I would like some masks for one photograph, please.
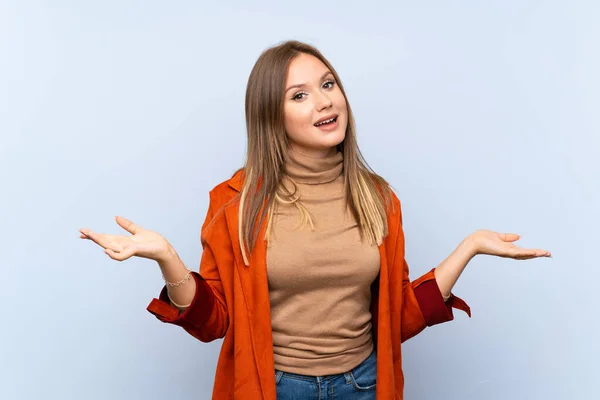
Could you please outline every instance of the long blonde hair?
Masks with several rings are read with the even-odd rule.
[[[255,247],[260,228],[267,217],[266,235],[264,239],[268,242],[275,208],[278,203],[293,203],[300,209],[303,222],[312,222],[307,212],[298,201],[298,193],[286,189],[282,182],[289,143],[284,126],[284,96],[287,72],[291,61],[301,53],[309,54],[319,59],[332,73],[346,100],[348,115],[348,122],[344,140],[336,148],[343,153],[343,171],[346,196],[346,206],[350,208],[358,224],[362,239],[366,238],[370,243],[380,245],[388,232],[386,209],[392,205],[390,185],[369,167],[358,148],[354,118],[339,76],[331,64],[315,47],[296,41],[287,41],[267,49],[259,57],[250,74],[247,85],[245,101],[245,110],[247,133],[247,157],[243,169],[244,182],[239,197],[239,241],[245,265],[249,265],[249,255]]]

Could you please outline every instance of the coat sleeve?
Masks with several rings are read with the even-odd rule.
[[[154,298],[146,309],[163,322],[180,326],[197,339],[203,342],[209,342],[224,337],[229,325],[228,309],[221,276],[221,268],[233,265],[233,257],[226,223],[222,209],[215,210],[215,202],[211,196],[209,207],[201,232],[201,242],[203,249],[200,264],[200,273],[193,272],[192,275],[196,283],[196,292],[190,305],[182,312],[170,303],[165,285],[158,298]]]
[[[394,257],[400,257],[393,262],[402,264],[402,294],[401,323],[401,341],[403,342],[415,336],[427,327],[453,320],[453,307],[462,310],[471,316],[470,308],[463,300],[453,295],[445,302],[435,279],[435,268],[412,282],[409,277],[409,268],[405,256],[405,241],[402,226],[402,216],[400,203],[394,193],[394,201],[397,208],[396,223],[390,226],[395,232],[395,250]]]

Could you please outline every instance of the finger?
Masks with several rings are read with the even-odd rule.
[[[534,257],[549,257],[551,256],[550,252],[545,250],[539,249],[531,249],[529,250],[533,256]]]
[[[131,257],[132,253],[129,251],[117,252],[109,248],[106,248],[104,252],[110,257],[115,260],[119,261],[123,261]]]
[[[535,252],[530,250],[520,249],[518,249],[515,255],[515,258],[526,259],[532,258],[535,257]]]
[[[80,236],[80,238],[85,239],[91,240],[89,236],[86,234],[90,232],[90,231],[84,228],[83,228],[79,230]]]
[[[530,260],[535,258],[537,257],[526,256],[528,257],[523,256],[525,257],[516,257],[513,259],[517,260],[522,261]]]
[[[139,230],[139,227],[129,220],[123,217],[117,216],[115,218],[116,221],[119,225],[120,226],[127,231],[132,234],[136,234]]]
[[[503,233],[505,234],[500,234],[501,239],[507,242],[513,242],[519,240],[521,237],[519,235],[512,233]]]
[[[114,250],[107,248],[104,251],[108,256],[114,260],[121,261],[122,261],[122,255],[119,253],[114,251]]]
[[[106,246],[102,239],[101,240],[101,235],[95,233],[89,230],[85,229],[81,229],[80,231],[82,235],[86,236],[86,238],[92,241],[100,246],[104,248],[106,248]]]
[[[551,257],[551,253],[548,251],[540,249],[523,249],[517,248],[513,257],[519,259],[528,259],[540,257]]]
[[[116,252],[120,252],[124,249],[117,241],[116,243],[115,237],[112,235],[97,234],[97,233],[90,231],[86,229],[82,229],[80,232],[90,240],[91,240],[98,245],[105,249],[110,248]]]
[[[538,257],[550,257],[551,259],[552,255],[551,252],[550,252],[546,250],[539,250],[538,248]]]

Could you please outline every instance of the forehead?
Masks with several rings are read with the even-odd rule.
[[[309,54],[301,53],[291,61],[287,73],[287,83],[292,84],[296,84],[307,83],[313,81],[318,80],[329,70],[325,64],[317,58]]]

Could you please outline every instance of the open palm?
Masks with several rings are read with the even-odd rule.
[[[114,260],[123,261],[133,256],[151,259],[158,260],[165,255],[169,248],[169,244],[165,238],[158,233],[150,230],[144,229],[130,221],[120,216],[115,218],[118,225],[132,235],[114,235],[97,233],[85,228],[79,230],[81,234],[80,238],[91,240],[103,248],[105,253]]]
[[[472,235],[475,241],[478,254],[482,254],[491,255],[522,260],[530,259],[540,257],[551,257],[550,251],[539,249],[527,249],[516,246],[513,242],[520,239],[520,235],[509,233],[499,233],[488,230],[478,230]]]

